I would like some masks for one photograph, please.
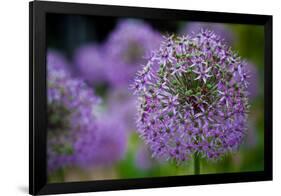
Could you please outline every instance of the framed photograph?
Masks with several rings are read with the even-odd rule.
[[[52,2],[34,1],[29,3],[30,11],[30,143],[30,194],[52,194],[163,187],[272,180],[272,16],[265,15],[243,14],[132,7]]]

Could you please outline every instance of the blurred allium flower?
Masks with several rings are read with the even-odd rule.
[[[227,153],[232,151],[237,150],[243,139],[247,128],[248,98],[248,94],[247,90],[249,74],[244,70],[245,62],[227,46],[222,43],[220,39],[213,31],[201,31],[200,33],[189,36],[171,36],[166,38],[159,50],[154,53],[143,68],[136,75],[135,82],[132,86],[138,98],[138,119],[137,121],[138,131],[143,139],[150,147],[154,157],[174,160],[178,163],[184,162],[194,154],[210,159],[218,158]]]
[[[106,63],[107,58],[105,58],[104,53],[102,47],[98,46],[94,44],[87,44],[77,49],[75,53],[74,61],[77,68],[80,73],[80,75],[89,82],[93,83],[97,83],[104,82],[107,80],[106,75]]]
[[[127,134],[126,129],[124,125],[119,119],[118,114],[108,114],[108,113],[102,117],[98,120],[98,127],[99,125],[98,133],[100,137],[98,143],[98,147],[96,155],[96,164],[105,165],[109,165],[117,161],[121,160],[124,156],[126,152],[127,148]]]
[[[136,107],[136,101],[134,97],[132,97],[130,93],[126,89],[122,88],[115,88],[110,91],[108,95],[108,99],[107,103],[109,112],[112,113],[118,114],[119,120],[120,118],[120,123],[124,124],[126,130],[128,131],[132,131],[136,130],[135,121],[135,115],[137,111],[135,105]]]
[[[48,49],[47,56],[47,62],[48,64],[52,64],[53,69],[65,69],[69,66],[69,62],[68,61],[64,56],[64,55],[59,52],[59,51],[51,49]]]
[[[67,69],[68,65],[64,63],[63,57],[50,51],[47,57],[47,73],[48,115],[48,142],[47,140],[48,170],[51,171],[64,166],[73,165],[77,164],[75,156],[79,154],[82,146],[76,145],[82,142],[83,138],[83,149],[90,142],[90,144],[95,143],[96,137],[96,121],[93,112],[94,108],[97,104],[99,99],[94,94],[92,90],[86,86],[84,82],[78,79],[72,77]],[[88,137],[82,137],[86,135]],[[86,138],[89,140],[84,140]]]
[[[144,63],[145,61],[144,57],[148,55],[147,52],[148,51],[155,49],[159,47],[161,41],[161,37],[159,33],[153,30],[149,25],[137,20],[123,20],[117,24],[116,29],[110,34],[108,39],[105,45],[105,51],[106,57],[109,61],[107,67],[107,73],[110,81],[114,86],[123,85],[129,84],[133,79],[132,77],[136,72],[139,68],[140,64]]]
[[[180,32],[184,35],[187,34],[196,33],[194,34],[200,33],[201,29],[207,29],[216,32],[217,37],[218,35],[222,39],[228,44],[232,44],[235,38],[231,30],[225,24],[219,23],[200,22],[190,22],[182,28]]]

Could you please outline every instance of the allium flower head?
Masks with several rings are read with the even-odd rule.
[[[78,70],[81,76],[89,82],[95,83],[105,82],[107,81],[106,72],[106,60],[108,60],[104,57],[104,53],[102,47],[99,46],[94,44],[88,44],[81,47],[76,50],[74,59],[76,67]]]
[[[240,57],[221,41],[221,39],[214,32],[207,30],[203,30],[199,33],[180,37],[176,36],[167,37],[160,47],[137,74],[133,86],[134,92],[138,97],[138,118],[137,123],[138,131],[143,139],[150,147],[154,157],[161,158],[170,159],[179,163],[186,161],[195,153],[203,157],[210,159],[216,159],[229,152],[237,150],[243,139],[246,132],[246,121],[248,109],[248,94],[247,90],[248,82],[248,73],[244,70],[245,63]]]
[[[97,159],[99,163],[105,165],[109,165],[123,158],[126,152],[127,148],[127,134],[125,125],[124,125],[116,114],[108,114],[108,113],[98,120],[100,138],[99,141],[99,153],[97,153]]]
[[[135,105],[136,107],[136,102],[135,98],[131,96],[130,92],[127,90],[123,88],[115,88],[110,91],[108,95],[107,103],[108,107],[108,112],[114,114],[112,113],[118,114],[118,115],[120,122],[118,122],[124,124],[125,127],[128,132],[136,130],[135,119],[135,115],[137,111]]]
[[[228,44],[232,44],[235,38],[232,31],[226,25],[222,23],[218,23],[202,22],[190,22],[186,24],[188,25],[183,26],[182,30],[181,28],[181,33],[183,34],[187,34],[196,33],[194,34],[200,33],[201,29],[207,29],[216,32],[217,37],[218,36],[220,36],[221,39]]]
[[[95,131],[96,138],[92,138],[92,134],[85,133],[75,144],[75,149],[79,149],[77,154],[75,157],[80,166],[86,167],[97,166],[108,166],[122,159],[126,152],[127,142],[127,136],[125,128],[120,122],[118,117],[110,116],[107,113],[106,117],[101,117],[96,120],[97,128]]]
[[[47,63],[51,65],[53,69],[66,69],[69,64],[70,64],[68,60],[65,58],[63,54],[56,50],[50,49],[48,49],[47,54]]]
[[[76,144],[80,142],[81,138],[86,135],[89,140],[91,140],[91,145],[95,143],[96,137],[96,122],[94,114],[93,115],[94,108],[98,103],[99,99],[95,96],[93,92],[84,82],[79,79],[73,78],[67,69],[67,64],[63,64],[65,61],[52,53],[48,53],[47,62],[47,79],[48,109],[48,139],[47,144],[48,166],[49,172],[64,166],[73,165],[77,164],[75,156],[81,151]],[[83,148],[87,146],[87,142],[84,141]]]
[[[107,74],[110,81],[114,86],[126,85],[133,81],[132,77],[136,72],[141,64],[145,62],[145,57],[149,54],[146,52],[158,48],[162,38],[159,33],[155,31],[147,24],[143,22],[136,20],[121,20],[117,25],[114,31],[110,34],[108,39],[105,44],[105,51],[106,57],[109,61],[107,67]]]

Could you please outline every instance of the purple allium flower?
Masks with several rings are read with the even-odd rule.
[[[217,23],[201,22],[189,22],[185,25],[184,25],[180,32],[184,35],[186,34],[190,34],[194,33],[195,34],[200,33],[201,29],[207,29],[213,31],[218,35],[216,36],[221,36],[219,37],[228,44],[232,44],[234,40],[234,36],[231,30],[225,24],[221,23]]]
[[[161,41],[161,37],[159,33],[155,31],[147,24],[143,22],[136,20],[123,20],[118,23],[116,29],[110,34],[108,39],[105,44],[105,53],[106,57],[109,61],[107,67],[107,71],[108,77],[113,86],[126,85],[133,81],[133,77],[132,77],[139,68],[140,64],[145,63],[145,59],[144,57],[148,55],[147,51],[150,51],[159,47]]]
[[[108,95],[107,106],[108,104],[108,112],[112,113],[113,114],[118,114],[120,121],[125,127],[128,132],[136,130],[135,121],[135,115],[137,111],[135,105],[136,107],[136,100],[131,95],[128,91],[123,88],[115,88],[110,91]]]
[[[76,165],[75,158],[79,153],[79,149],[76,148],[76,143],[81,142],[81,138],[86,138],[81,136],[86,136],[91,143],[95,143],[96,137],[96,119],[93,113],[95,107],[98,103],[99,99],[94,94],[92,90],[80,79],[73,78],[67,69],[68,66],[58,53],[48,52],[47,59],[47,83],[48,105],[48,134],[47,145],[48,167],[48,172],[65,166]],[[90,142],[88,141],[83,141],[83,148]]]
[[[47,62],[48,64],[52,64],[53,69],[67,69],[67,67],[68,67],[70,63],[69,62],[64,56],[63,54],[56,50],[52,49],[48,49],[47,54]]]
[[[106,72],[106,62],[107,58],[105,58],[104,53],[102,47],[98,46],[94,44],[88,44],[81,47],[76,50],[74,59],[76,67],[84,79],[85,79],[89,82],[94,83],[106,82],[107,81]]]
[[[237,150],[244,138],[247,128],[248,99],[247,95],[248,77],[245,70],[245,62],[225,44],[220,39],[213,31],[203,30],[199,33],[181,37],[175,36],[168,37],[148,61],[146,65],[136,75],[135,82],[132,86],[138,98],[137,128],[141,137],[150,148],[152,152],[152,156],[157,158],[171,160],[181,163],[189,159],[191,155],[195,154],[210,159],[216,159],[229,152]]]
[[[83,167],[100,166],[108,166],[122,159],[126,152],[127,142],[127,137],[125,128],[122,123],[120,123],[119,119],[108,115],[105,117],[99,118],[96,123],[98,128],[95,130],[96,138],[92,138],[93,135],[92,132],[87,133],[87,132],[80,136],[79,140],[74,144],[77,151],[77,155],[75,156],[75,160],[78,165]]]
[[[99,165],[110,165],[113,163],[122,159],[126,153],[127,149],[127,135],[126,128],[123,123],[119,120],[118,114],[106,114],[98,120],[98,127],[99,125],[98,132],[99,136],[97,153],[96,154],[96,164]]]

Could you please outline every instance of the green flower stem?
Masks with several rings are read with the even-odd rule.
[[[197,153],[195,153],[194,156],[194,173],[195,175],[199,175],[200,173],[200,155]]]

